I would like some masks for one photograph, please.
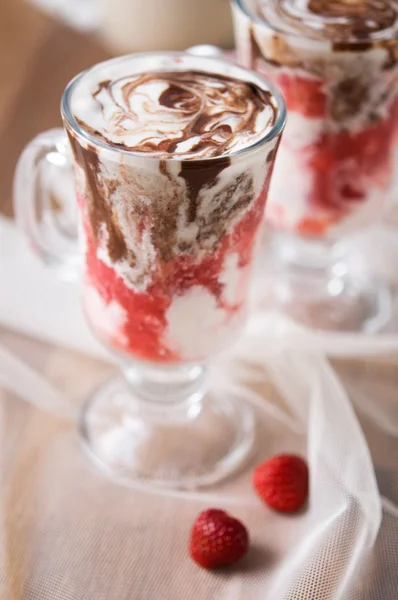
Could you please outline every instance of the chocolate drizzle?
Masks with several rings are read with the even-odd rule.
[[[397,36],[398,20],[398,4],[396,0],[309,0],[300,3],[295,0],[256,0],[256,11],[260,16],[287,33],[301,34],[313,39],[328,39],[336,43],[359,41],[369,42],[381,39],[388,39],[393,35]]]
[[[268,91],[240,80],[202,72],[182,71],[139,74],[116,81],[107,79],[97,85],[94,95],[96,105],[91,125],[75,115],[76,122],[85,132],[85,141],[67,126],[75,162],[78,182],[82,179],[80,194],[86,229],[88,225],[105,262],[120,263],[120,272],[135,285],[151,281],[155,268],[159,277],[168,276],[168,264],[179,254],[199,256],[216,250],[231,225],[239,220],[246,209],[256,199],[250,161],[242,160],[242,166],[224,174],[234,159],[228,155],[237,139],[244,140],[243,148],[263,137],[276,120],[277,112],[276,100]],[[108,129],[100,129],[104,121],[117,133],[117,141],[109,142]],[[125,151],[117,153],[104,150],[104,145]],[[87,141],[87,135],[101,141],[96,148],[95,139]],[[152,110],[155,121],[145,120]]]
[[[235,78],[199,71],[167,71],[128,75],[114,80],[105,80],[97,84],[92,94],[93,103],[87,101],[76,103],[75,120],[94,137],[99,137],[108,144],[130,151],[153,155],[163,159],[173,156],[180,156],[190,160],[222,156],[255,143],[269,131],[276,121],[277,109],[275,100],[270,93],[254,84]]]
[[[354,117],[365,103],[369,101],[369,86],[367,86],[360,80],[353,78],[347,78],[338,83],[334,88],[329,103],[329,113],[332,119],[336,122],[341,122]]]
[[[115,180],[107,180],[103,178],[100,172],[100,164],[97,152],[94,148],[83,148],[72,134],[68,133],[69,140],[76,163],[84,172],[86,179],[86,184],[85,195],[86,199],[88,216],[93,234],[98,243],[101,237],[103,224],[106,228],[107,234],[107,248],[109,256],[113,263],[126,258],[128,254],[127,246],[123,235],[118,224],[117,220],[110,209],[109,199],[118,187],[119,182]],[[130,263],[134,263],[134,257],[130,256]]]
[[[194,222],[197,215],[197,203],[198,195],[201,189],[206,187],[210,187],[214,185],[219,174],[230,165],[230,159],[227,157],[213,160],[208,164],[202,162],[181,162],[181,170],[179,174],[186,182],[187,192],[189,199],[188,222]]]
[[[387,0],[309,0],[308,5],[308,11],[325,18],[325,29],[331,38],[345,39],[354,38],[358,40],[368,40],[373,34],[393,27],[397,20],[397,7],[394,1]]]
[[[105,243],[110,262],[127,261],[132,268],[138,267],[138,253],[132,251],[140,246],[140,231],[149,233],[152,246],[155,250],[161,265],[165,265],[178,254],[195,254],[199,251],[211,252],[215,250],[232,223],[239,219],[248,206],[255,200],[253,180],[250,170],[243,170],[221,179],[223,171],[231,165],[231,159],[227,157],[206,161],[181,161],[180,169],[177,173],[170,168],[173,163],[166,161],[159,161],[159,170],[149,172],[137,166],[119,164],[117,179],[108,175],[109,169],[101,163],[94,147],[83,147],[70,131],[69,138],[76,164],[83,170],[85,176],[84,189],[80,191],[85,202],[83,208],[89,222],[92,233],[99,247]],[[186,238],[185,233],[192,225],[194,233]],[[273,160],[272,151],[266,160]]]
[[[222,239],[231,223],[239,218],[255,198],[252,176],[249,171],[243,171],[235,177],[213,196],[210,209],[205,218],[199,214],[198,218],[199,226],[199,240],[201,244],[205,246],[212,240],[218,240]]]
[[[396,78],[393,73],[385,73],[398,67],[398,0],[308,0],[301,2],[294,0],[256,0],[258,12],[273,28],[262,27],[257,21],[249,22],[242,20],[237,26],[247,27],[250,40],[251,65],[273,78],[283,89],[284,83],[278,80],[284,76],[279,67],[288,67],[297,78],[292,77],[287,95],[296,99],[294,110],[299,110],[301,99],[303,110],[308,110],[312,100],[303,93],[300,86],[307,85],[301,82],[308,76],[314,82],[319,82],[319,117],[323,113],[326,120],[325,128],[351,130],[384,118],[396,93]],[[313,90],[314,86],[309,81],[308,88]],[[289,71],[284,74],[289,79]],[[313,44],[314,40],[322,42]]]
[[[152,217],[151,237],[153,245],[156,247],[162,261],[166,262],[172,258],[173,254],[173,250],[177,242],[177,233],[179,209],[182,202],[181,190],[178,184],[168,170],[167,161],[160,161],[159,166],[160,174],[167,178],[168,186],[163,186],[164,194],[154,199],[151,207]]]

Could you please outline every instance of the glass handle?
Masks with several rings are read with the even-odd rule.
[[[26,146],[18,161],[14,178],[14,207],[17,223],[27,236],[33,250],[45,263],[57,268],[63,278],[75,278],[80,261],[78,239],[78,229],[77,204],[75,194],[71,155],[71,151],[64,129],[53,129],[39,135]]]

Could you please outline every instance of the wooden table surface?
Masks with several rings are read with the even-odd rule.
[[[94,36],[78,33],[31,6],[27,0],[0,0],[0,211],[10,216],[12,212],[11,193],[13,173],[17,159],[24,146],[30,139],[43,130],[60,125],[59,106],[63,90],[70,79],[84,68],[109,57],[109,53]]]

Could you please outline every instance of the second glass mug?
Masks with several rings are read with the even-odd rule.
[[[330,330],[374,332],[393,324],[391,294],[387,284],[374,278],[361,256],[349,252],[344,240],[381,220],[382,214],[396,199],[398,192],[397,168],[398,108],[398,25],[387,26],[373,36],[374,18],[385,19],[393,18],[395,9],[387,2],[373,3],[356,0],[348,2],[305,2],[269,0],[231,0],[234,18],[237,58],[242,65],[262,73],[282,90],[289,114],[287,125],[278,154],[267,206],[266,219],[273,232],[273,260],[271,267],[277,274],[264,294],[264,304],[279,308],[300,321],[315,328]],[[344,28],[349,21],[358,37],[348,35]],[[339,26],[332,41],[324,31]]]
[[[71,274],[84,256],[83,308],[90,327],[101,342],[118,358],[123,374],[102,385],[87,402],[81,416],[80,431],[86,447],[99,466],[119,480],[151,487],[188,489],[213,484],[239,467],[253,448],[255,425],[251,409],[241,397],[220,397],[207,385],[207,363],[219,352],[229,347],[241,333],[245,322],[250,278],[276,151],[286,118],[285,103],[278,92],[260,75],[217,58],[205,58],[182,53],[163,52],[120,57],[94,67],[74,78],[63,94],[61,111],[65,130],[53,130],[40,135],[26,147],[17,166],[14,189],[15,213],[34,250],[46,261]],[[131,75],[148,71],[193,70],[235,77],[272,93],[277,115],[273,126],[259,141],[226,156],[191,160],[171,156],[164,160],[115,147],[97,138],[74,119],[70,104],[75,87],[93,70],[122,65],[127,60]],[[78,249],[71,222],[65,227],[51,197],[47,182],[62,178],[66,186],[72,177],[73,166],[82,248]],[[178,222],[185,210],[191,212],[189,228],[178,231]]]

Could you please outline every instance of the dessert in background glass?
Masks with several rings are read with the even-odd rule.
[[[382,212],[397,193],[398,69],[398,5],[391,0],[233,0],[233,9],[238,58],[241,63],[264,74],[280,88],[287,104],[288,120],[276,163],[266,211],[266,220],[274,231],[273,254],[277,277],[270,291],[269,303],[310,325],[325,329],[376,331],[388,321],[391,307],[389,290],[382,283],[372,280],[365,265],[355,266],[354,259],[347,256],[342,242],[347,236],[373,224],[381,218]]]
[[[243,398],[218,397],[206,379],[207,365],[217,353],[230,347],[242,331],[247,313],[248,289],[276,151],[285,120],[284,101],[262,76],[222,60],[172,53],[124,56],[98,65],[75,78],[66,89],[62,103],[62,116],[69,143],[62,131],[48,132],[35,140],[25,149],[16,171],[15,202],[17,217],[44,259],[66,263],[65,234],[51,218],[42,177],[50,164],[62,168],[73,163],[84,258],[82,296],[85,315],[94,333],[119,360],[124,375],[111,380],[94,393],[81,416],[81,431],[86,445],[95,460],[111,474],[126,481],[155,486],[185,488],[211,484],[234,470],[246,458],[254,439],[253,414]]]

